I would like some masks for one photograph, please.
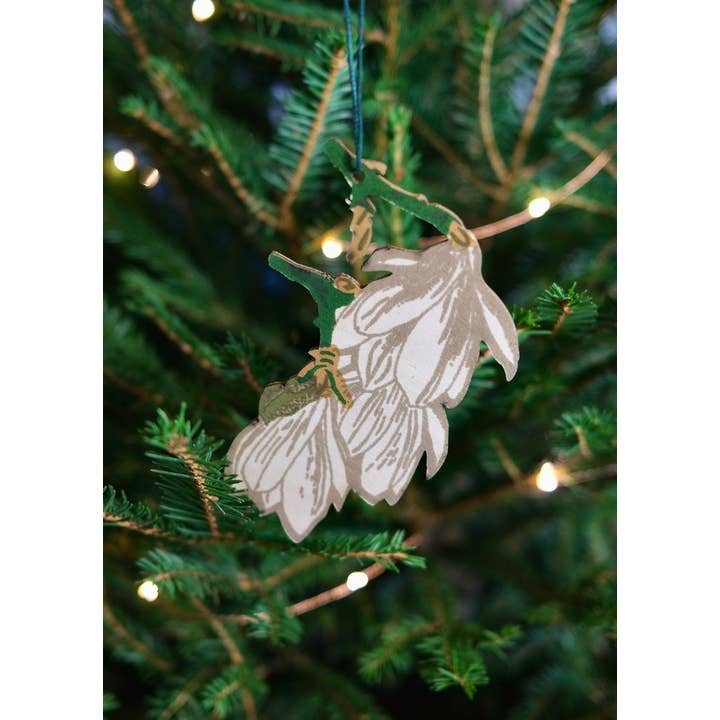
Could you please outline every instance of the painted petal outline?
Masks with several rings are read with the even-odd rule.
[[[448,437],[449,429],[447,417],[445,412],[440,404],[434,404],[425,408],[425,414],[423,426],[423,445],[426,452],[426,473],[428,479],[432,478],[439,470],[445,461],[448,450]]]
[[[237,436],[228,454],[231,464],[229,469],[238,476],[239,482],[234,485],[236,489],[245,490],[261,511],[277,514],[288,537],[298,544],[325,517],[331,503],[340,510],[349,490],[345,469],[344,450],[336,438],[335,399],[328,397],[319,399],[291,416],[277,419],[267,424],[258,419],[252,423]]]
[[[363,500],[373,505],[384,499],[392,505],[397,502],[407,486],[418,464],[423,451],[421,446],[422,426],[422,416],[418,414],[418,408],[407,409],[400,406],[394,418],[393,429],[385,433],[382,438],[354,460],[351,481],[352,488]]]
[[[501,300],[487,284],[483,282],[477,285],[477,294],[479,301],[479,313],[482,326],[482,336],[495,360],[503,367],[507,381],[512,380],[517,370],[519,359],[519,345],[516,327],[508,310]]]

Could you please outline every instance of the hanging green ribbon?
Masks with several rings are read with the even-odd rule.
[[[348,62],[353,109],[353,126],[356,154],[356,173],[362,173],[362,167],[361,161],[363,152],[362,84],[363,67],[364,34],[365,12],[365,0],[360,0],[358,24],[357,50],[352,38],[352,24],[349,0],[344,0],[344,13]]]

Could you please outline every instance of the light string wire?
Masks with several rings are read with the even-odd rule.
[[[344,14],[349,74],[353,109],[353,126],[356,154],[356,173],[362,172],[362,161],[364,134],[363,135],[362,100],[362,87],[364,36],[365,12],[365,0],[361,0],[359,9],[357,51],[352,38],[352,24],[349,0],[344,0]]]

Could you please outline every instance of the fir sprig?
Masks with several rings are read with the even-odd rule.
[[[577,283],[573,283],[567,290],[555,283],[538,298],[535,304],[535,310],[539,324],[544,327],[550,329],[553,336],[560,334],[574,336],[586,334],[595,323],[597,318],[597,306],[588,292],[584,290],[577,290]]]
[[[351,114],[351,102],[346,59],[340,36],[334,39],[316,44],[314,54],[308,58],[303,75],[304,89],[294,91],[285,104],[281,121],[274,141],[270,146],[269,155],[275,164],[272,171],[267,176],[268,181],[283,194],[281,202],[281,212],[289,223],[289,213],[294,203],[318,192],[336,174],[322,151],[329,138],[346,133]]]
[[[159,478],[157,483],[161,494],[160,506],[163,516],[173,520],[179,533],[194,536],[221,536],[223,526],[252,523],[256,513],[248,498],[233,489],[231,477],[224,472],[228,462],[224,455],[218,455],[217,451],[224,443],[207,436],[198,422],[194,424],[185,417],[186,408],[184,404],[174,419],[159,409],[157,421],[147,423],[144,432],[144,438],[147,444],[163,452],[150,451],[146,455],[153,460],[153,471]]]

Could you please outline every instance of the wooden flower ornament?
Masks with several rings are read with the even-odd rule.
[[[260,510],[277,513],[289,538],[299,543],[327,513],[331,504],[339,511],[350,488],[372,505],[382,500],[394,505],[404,492],[423,454],[427,456],[428,478],[440,469],[448,452],[448,425],[444,407],[456,407],[465,395],[478,360],[480,343],[484,341],[510,381],[516,372],[519,357],[517,331],[508,310],[481,277],[481,248],[454,212],[387,182],[378,164],[364,161],[365,171],[361,179],[352,175],[352,153],[334,140],[326,151],[351,184],[353,255],[363,255],[370,241],[374,208],[371,198],[381,198],[432,223],[449,239],[422,252],[388,247],[375,250],[362,269],[391,273],[362,288],[345,274],[334,278],[273,253],[269,264],[291,279],[305,285],[318,304],[321,347],[310,352],[313,360],[285,384],[268,385],[260,401],[259,417],[238,435],[229,450],[230,471],[237,476],[237,490],[247,491]]]

